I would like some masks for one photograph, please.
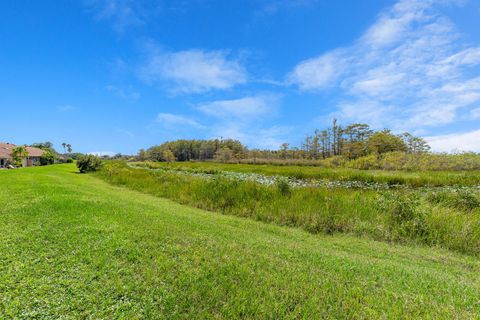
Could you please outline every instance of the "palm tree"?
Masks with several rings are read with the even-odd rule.
[[[22,164],[22,160],[25,158],[28,158],[29,154],[26,148],[26,146],[19,146],[12,149],[12,158],[16,166],[20,166]]]
[[[66,152],[66,148],[67,144],[64,142],[63,141],[62,146],[64,150],[64,155]]]
[[[73,151],[71,144],[66,144],[66,146],[68,153],[72,153],[72,149]]]

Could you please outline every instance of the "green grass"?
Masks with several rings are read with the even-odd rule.
[[[440,192],[409,190],[387,191],[377,192],[372,190],[335,188],[299,188],[284,190],[281,184],[274,186],[264,186],[251,181],[242,181],[220,176],[209,179],[167,171],[129,168],[124,162],[109,162],[97,175],[110,183],[131,188],[135,190],[174,200],[180,203],[225,214],[251,218],[257,220],[287,226],[299,227],[312,233],[347,233],[382,241],[419,243],[431,246],[439,246],[469,254],[480,255],[480,192],[466,190],[460,194],[446,188]],[[460,201],[450,201],[454,198]]]
[[[227,164],[211,162],[176,162],[172,163],[162,162],[135,163],[153,168],[159,168],[166,167],[171,169],[186,170],[191,170],[203,172],[228,171],[256,173],[261,174],[291,177],[301,179],[323,179],[345,181],[356,181],[386,183],[392,185],[400,184],[413,187],[432,186],[476,186],[480,185],[480,171],[419,171],[415,172],[401,171],[371,170],[363,170],[340,168],[325,168],[319,167],[297,166],[253,165],[255,164]]]
[[[223,318],[227,319],[242,318],[369,318],[479,318],[480,310],[480,260],[438,249],[392,245],[341,235],[329,236],[313,235],[294,228],[279,227],[250,220],[220,215],[183,206],[167,200],[110,185],[92,176],[76,174],[72,164],[0,172],[0,318],[42,319],[115,318],[131,319],[150,318]]]

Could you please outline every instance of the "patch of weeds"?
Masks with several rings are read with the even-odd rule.
[[[384,212],[387,216],[390,230],[394,238],[410,238],[425,239],[428,235],[428,228],[426,223],[426,219],[428,214],[427,210],[420,204],[420,197],[418,193],[408,192],[382,192],[378,198],[377,203],[378,208]]]
[[[454,190],[448,189],[446,190],[434,191],[427,194],[426,199],[431,203],[436,204],[440,204],[447,207],[467,211],[471,211],[480,208],[480,200],[474,191],[466,189],[460,189]]]

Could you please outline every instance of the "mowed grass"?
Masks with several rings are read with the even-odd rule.
[[[458,191],[448,188],[433,191],[429,189],[384,190],[378,191],[358,188],[354,189],[317,187],[293,188],[279,182],[271,186],[262,185],[253,181],[243,181],[233,178],[214,175],[207,179],[170,170],[154,170],[131,168],[124,161],[109,161],[96,175],[115,185],[127,187],[142,192],[173,200],[180,203],[219,213],[244,217],[285,226],[298,227],[313,233],[324,233],[328,234],[345,233],[389,242],[416,243],[432,246],[439,246],[449,249],[480,256],[480,190],[466,190]]]
[[[290,177],[300,179],[322,179],[344,181],[355,181],[385,183],[391,185],[404,185],[412,187],[437,186],[476,186],[480,185],[480,171],[419,171],[415,172],[403,171],[369,170],[364,170],[341,168],[330,168],[307,166],[288,166],[266,165],[242,164],[229,164],[210,162],[175,162],[171,163],[163,162],[148,162],[144,163],[136,163],[136,165],[141,165],[153,168],[160,168],[165,167],[170,169],[189,170],[204,172],[227,171],[253,173],[268,175]]]
[[[469,319],[480,318],[480,260],[476,258],[438,249],[393,245],[342,235],[313,235],[295,228],[280,227],[235,217],[221,215],[183,206],[167,200],[110,185],[92,176],[76,174],[73,164],[0,172],[0,318],[41,319],[71,318],[124,319],[163,318],[167,319],[244,318],[278,319],[283,318],[366,318],[406,318]]]

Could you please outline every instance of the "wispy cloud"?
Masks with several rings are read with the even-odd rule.
[[[232,57],[225,51],[209,51],[197,49],[175,52],[164,52],[159,50],[153,46],[149,46],[148,60],[144,66],[140,69],[140,75],[146,80],[150,82],[159,82],[165,85],[174,93],[202,93],[214,90],[223,90],[232,88],[236,85],[243,84],[247,81],[247,73],[245,69],[238,60]]]
[[[159,113],[156,119],[156,122],[162,125],[169,127],[175,127],[177,126],[182,127],[186,126],[198,129],[204,128],[205,127],[192,118],[181,115],[169,113]]]
[[[239,121],[249,121],[257,119],[262,116],[272,113],[278,103],[278,98],[274,96],[250,96],[232,100],[223,100],[215,101],[199,105],[197,109],[206,114],[218,118]]]
[[[445,135],[429,137],[426,138],[432,148],[433,151],[442,152],[467,151],[480,152],[480,130],[476,130],[474,131]]]
[[[229,100],[220,100],[198,105],[196,109],[204,114],[216,120],[210,128],[210,135],[217,137],[230,138],[237,139],[250,146],[262,148],[278,148],[281,143],[285,141],[287,134],[291,128],[284,126],[270,126],[265,124],[274,117],[277,112],[280,98],[277,95],[265,94],[256,96],[249,96],[237,99]]]
[[[381,14],[376,21],[354,44],[349,47],[335,49],[320,56],[299,63],[288,76],[288,81],[303,91],[320,92],[327,90],[339,90],[338,98],[334,102],[338,107],[336,116],[351,121],[365,121],[379,127],[390,126],[399,130],[430,127],[451,123],[457,119],[460,111],[467,112],[480,102],[480,47],[470,45],[464,41],[451,21],[436,9],[440,5],[459,1],[407,0],[400,0],[392,7]]]
[[[281,144],[287,141],[289,134],[292,132],[293,128],[289,126],[263,126],[260,124],[248,125],[240,123],[228,123],[222,122],[213,127],[212,135],[215,137],[219,137],[236,139],[249,146],[250,147],[264,149],[275,149],[279,148]]]
[[[120,0],[85,0],[84,2],[89,11],[91,11],[97,20],[104,20],[110,22],[114,30],[122,34],[128,27],[136,27],[144,25],[153,16],[160,10],[161,1]]]
[[[293,71],[288,77],[288,81],[289,83],[298,85],[301,89],[306,91],[311,90],[325,89],[336,85],[339,78],[344,74],[345,70],[349,64],[349,60],[346,56],[346,50],[339,50],[335,51],[329,52],[321,56],[304,61],[297,65]]]
[[[480,120],[480,108],[476,108],[476,109],[471,110],[470,115],[471,119],[476,120]]]

